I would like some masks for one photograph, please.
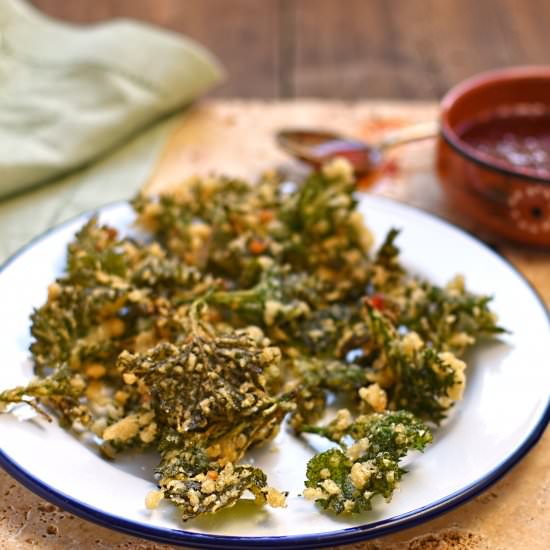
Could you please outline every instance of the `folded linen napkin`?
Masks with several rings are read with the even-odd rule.
[[[163,116],[187,104],[206,91],[221,78],[221,69],[217,61],[201,46],[179,35],[139,23],[122,20],[84,27],[69,25],[51,20],[20,0],[0,0],[0,198],[55,178],[92,162]]]

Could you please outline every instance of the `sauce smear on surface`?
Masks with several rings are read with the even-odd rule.
[[[459,133],[462,140],[486,156],[506,164],[513,168],[529,172],[542,177],[550,177],[550,110],[523,110],[511,111],[504,113],[495,113],[491,116],[471,122],[463,127]]]

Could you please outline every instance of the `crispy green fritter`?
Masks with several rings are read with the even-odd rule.
[[[356,441],[366,438],[368,442],[368,453],[366,450],[364,456],[371,457],[382,451],[387,452],[398,459],[402,458],[410,449],[423,450],[426,445],[431,442],[431,433],[427,426],[410,412],[402,410],[362,415],[351,421],[342,421],[342,415],[337,415],[336,419],[325,426],[305,426],[303,431],[309,433],[315,433],[340,444],[345,444],[346,435]]]
[[[62,365],[52,374],[43,378],[36,378],[27,385],[0,392],[0,412],[7,410],[9,405],[22,404],[28,404],[32,406],[41,414],[48,418],[47,409],[55,409],[60,417],[60,422],[65,426],[69,426],[77,420],[84,425],[89,424],[89,416],[86,407],[81,406],[80,401],[85,389],[85,382],[81,376],[71,371],[66,365]]]
[[[164,497],[177,506],[180,512],[182,520],[186,521],[202,514],[215,512],[223,508],[234,505],[243,495],[246,491],[250,491],[255,497],[256,502],[262,505],[266,503],[267,481],[266,474],[261,470],[248,465],[235,466],[231,463],[227,463],[224,468],[209,469],[208,474],[212,477],[202,473],[192,477],[188,477],[183,474],[179,474],[174,477],[161,477],[159,483]]]
[[[332,449],[316,455],[308,462],[305,497],[315,501],[323,508],[336,513],[355,513],[370,510],[372,506],[371,500],[378,494],[390,501],[392,495],[405,471],[399,465],[399,461],[411,450],[421,451],[431,442],[432,436],[426,425],[405,410],[380,414],[363,415],[352,421],[345,415],[338,415],[335,420],[325,427],[306,427],[304,431],[319,434],[340,444],[341,448]],[[345,442],[346,436],[354,443],[348,447]]]
[[[211,442],[225,435],[241,424],[252,427],[262,418],[268,426],[272,417],[284,415],[284,410],[280,412],[281,402],[268,394],[266,388],[268,378],[278,375],[279,349],[272,346],[259,330],[255,331],[244,329],[228,333],[216,334],[213,328],[198,320],[181,344],[161,343],[143,353],[122,352],[118,359],[118,367],[125,381],[145,388],[155,407],[157,420],[180,433],[200,433],[205,440]]]
[[[304,495],[307,499],[315,501],[324,509],[337,514],[348,513],[359,513],[370,510],[372,507],[371,500],[379,494],[389,500],[405,471],[398,467],[398,462],[386,453],[380,453],[372,458],[364,461],[352,462],[341,449],[332,449],[314,456],[308,463]],[[354,475],[356,471],[361,471],[361,481],[354,483]]]
[[[153,339],[173,339],[178,331],[177,308],[182,304],[189,303],[216,285],[212,278],[193,267],[183,265],[174,258],[169,258],[157,243],[139,244],[129,239],[119,239],[115,229],[99,225],[96,218],[92,218],[77,234],[75,241],[69,243],[66,274],[50,285],[47,302],[33,313],[31,331],[34,338],[31,348],[38,373],[57,368],[61,362],[68,362],[73,369],[92,361],[113,366],[119,353],[134,346],[132,340],[146,329],[154,330]]]
[[[216,446],[221,447],[219,443],[204,449],[204,440],[199,434],[183,435],[169,427],[161,437],[159,448],[162,460],[156,470],[159,490],[163,497],[177,506],[181,514],[182,520],[186,521],[204,513],[211,513],[234,504],[247,492],[252,493],[257,504],[264,505],[270,498],[270,493],[283,494],[267,486],[267,475],[258,468],[244,464],[237,464],[228,460],[220,460]],[[228,436],[224,442],[231,442]],[[270,505],[278,505],[273,500]],[[244,447],[239,453],[244,454]],[[232,437],[238,437],[237,433]]]
[[[200,304],[194,304],[189,313],[189,327],[185,340],[178,344],[161,343],[146,352],[133,354],[126,352],[120,354],[117,365],[126,383],[141,387],[155,413],[155,424],[163,427],[160,436],[161,463],[158,468],[159,484],[163,497],[177,505],[184,520],[234,504],[247,489],[254,494],[258,502],[264,503],[268,489],[265,474],[259,469],[244,465],[235,465],[249,447],[273,439],[284,416],[294,406],[287,399],[271,396],[267,389],[268,380],[279,375],[278,366],[281,354],[278,348],[272,346],[259,329],[248,328],[221,334],[200,318]]]
[[[392,409],[406,409],[426,420],[438,423],[446,416],[448,410],[463,393],[465,381],[464,374],[465,364],[449,352],[438,352],[432,347],[427,347],[418,336],[412,337],[410,332],[400,336],[388,317],[379,311],[367,300],[365,304],[366,315],[365,320],[369,328],[370,340],[368,348],[368,354],[375,357],[368,376],[372,380],[384,379],[392,382],[387,389]]]
[[[440,287],[420,278],[409,275],[399,262],[399,250],[395,244],[399,231],[391,230],[378,251],[373,262],[370,295],[375,297],[378,308],[391,318],[394,325],[406,327],[410,331],[414,331],[428,344],[437,349],[461,354],[479,338],[496,335],[507,331],[497,324],[496,315],[488,308],[492,297],[474,294],[466,290],[463,276],[457,276],[444,287]]]

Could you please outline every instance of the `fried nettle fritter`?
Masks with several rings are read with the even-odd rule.
[[[324,427],[312,426],[303,426],[303,431],[321,435],[339,444],[341,448],[336,448],[320,453],[308,462],[305,497],[316,501],[324,508],[336,513],[365,511],[371,509],[373,496],[380,495],[389,500],[405,471],[399,467],[399,461],[411,450],[421,451],[432,441],[432,435],[423,422],[407,411],[390,411],[362,415],[353,420],[348,410],[343,409],[331,423]]]
[[[333,442],[334,448],[314,456],[307,466],[304,496],[335,514],[368,511],[376,494],[389,500],[404,472],[399,463],[409,450],[421,451],[432,441],[429,426],[439,424],[464,391],[466,364],[459,358],[478,338],[500,332],[487,297],[468,293],[460,276],[443,288],[408,273],[399,262],[398,231],[393,229],[376,252],[370,252],[372,239],[355,204],[353,175],[348,164],[338,159],[297,185],[282,184],[274,174],[265,175],[255,186],[239,180],[217,177],[190,180],[172,192],[156,198],[140,195],[133,200],[139,224],[149,235],[142,241],[122,236],[92,217],[69,246],[65,274],[49,286],[47,302],[32,314],[32,351],[37,377],[29,385],[0,393],[0,407],[6,410],[26,402],[45,415],[55,415],[69,430],[94,436],[103,454],[111,458],[128,448],[154,448],[161,454],[156,478],[159,489],[148,494],[145,504],[153,509],[163,498],[177,505],[184,520],[231,505],[249,491],[261,505],[285,506],[285,491],[269,487],[266,473],[246,462],[246,450],[274,438],[285,416],[295,434],[316,434]],[[328,425],[321,425],[330,392],[348,403]]]
[[[267,487],[266,476],[261,470],[248,465],[236,464],[250,446],[272,439],[277,432],[284,416],[293,407],[283,396],[275,397],[266,391],[268,379],[279,374],[278,365],[281,356],[280,349],[272,346],[259,329],[252,327],[217,333],[212,326],[200,321],[197,310],[190,313],[190,325],[185,339],[175,344],[164,342],[145,352],[132,354],[124,350],[118,358],[118,367],[126,383],[136,386],[154,414],[155,433],[160,441],[161,462],[158,469],[161,494],[179,506],[184,521],[204,512],[212,512],[236,502],[245,490],[251,490],[259,503],[284,504],[284,496],[275,489]],[[126,416],[119,424],[128,421]]]

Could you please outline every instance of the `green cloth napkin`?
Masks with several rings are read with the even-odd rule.
[[[171,128],[184,107],[215,84],[223,75],[219,64],[205,49],[186,38],[139,23],[121,20],[87,27],[77,27],[53,21],[19,0],[0,0],[0,261],[4,260],[32,237],[76,214],[112,201],[131,197],[145,181]]]
[[[172,128],[180,123],[179,119],[186,113],[162,120],[146,131],[133,138],[122,147],[118,147],[113,153],[86,167],[56,181],[36,187],[28,191],[0,201],[0,264],[30,240],[48,229],[77,215],[116,201],[125,200],[134,196],[148,178]]]

